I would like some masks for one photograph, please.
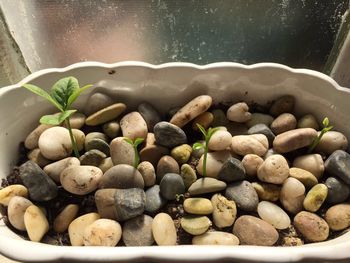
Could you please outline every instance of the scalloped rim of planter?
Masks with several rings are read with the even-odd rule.
[[[5,226],[2,220],[0,220],[0,253],[10,258],[22,261],[49,262],[56,261],[67,261],[71,260],[85,262],[110,261],[121,262],[125,261],[136,262],[151,260],[155,262],[174,262],[189,261],[208,262],[240,260],[240,262],[298,262],[309,259],[320,261],[350,259],[350,232],[330,241],[305,245],[298,247],[269,247],[247,246],[184,246],[162,247],[155,246],[149,247],[67,247],[57,246],[27,241],[19,238]],[[260,63],[246,66],[238,63],[226,62],[219,62],[201,66],[189,63],[176,62],[157,65],[133,61],[128,61],[111,64],[96,62],[80,62],[64,68],[54,68],[41,70],[30,75],[18,83],[0,89],[0,103],[2,97],[11,90],[18,89],[25,83],[31,82],[50,73],[64,73],[75,69],[92,68],[103,68],[109,70],[135,66],[157,70],[162,69],[190,68],[200,71],[209,70],[231,69],[255,71],[260,69],[279,70],[283,70],[286,74],[298,79],[298,75],[311,77],[310,81],[317,79],[323,81],[328,88],[326,94],[330,95],[335,93],[350,101],[350,90],[340,86],[332,79],[322,73],[306,69],[295,69],[276,63]],[[345,125],[350,124],[350,118],[345,121]],[[350,134],[350,127],[345,130]],[[3,135],[0,128],[0,135]]]

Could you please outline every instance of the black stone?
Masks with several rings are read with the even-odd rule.
[[[350,195],[350,188],[341,180],[334,177],[330,177],[326,180],[325,185],[326,185],[328,189],[328,193],[326,201],[330,204],[336,204],[344,202]]]
[[[274,138],[275,140],[275,136],[274,134],[269,127],[265,124],[261,123],[262,124],[257,124],[253,126],[248,130],[248,134],[250,135],[255,134],[262,134],[266,136],[268,140],[270,146],[272,145]]]
[[[325,171],[329,174],[333,176],[337,177],[341,179],[348,185],[350,185],[350,154],[342,150],[337,150],[331,154],[328,158],[325,163]]]
[[[185,193],[185,186],[183,180],[181,176],[175,173],[169,173],[165,174],[160,183],[160,190],[161,194],[165,199],[170,200],[175,200],[177,195]]]
[[[138,110],[141,115],[147,124],[148,130],[152,132],[154,127],[157,123],[161,121],[161,116],[153,106],[149,104],[144,102],[145,103],[141,103],[138,107]]]
[[[244,180],[246,177],[246,175],[244,167],[240,160],[239,160],[235,158],[231,157],[224,163],[218,174],[218,179],[229,183],[231,182]]]
[[[184,131],[180,128],[179,127],[168,122],[163,121],[158,123],[154,126],[154,134],[156,141],[157,144],[163,146],[170,148],[172,148],[179,145],[187,143],[187,137]]]
[[[145,191],[146,196],[145,211],[151,213],[155,213],[159,211],[167,202],[167,200],[162,197],[160,193],[160,189],[159,185],[154,185]]]

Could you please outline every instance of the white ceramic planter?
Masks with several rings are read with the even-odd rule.
[[[165,111],[172,107],[181,105],[197,95],[208,94],[214,98],[214,102],[233,101],[252,101],[263,103],[281,95],[290,94],[297,98],[296,113],[314,113],[320,121],[326,116],[331,120],[331,124],[350,138],[350,90],[341,87],[329,77],[318,72],[302,69],[292,69],[279,64],[263,63],[249,66],[225,62],[201,66],[185,63],[170,63],[157,66],[139,62],[127,62],[112,64],[105,64],[93,62],[83,62],[61,69],[49,69],[36,72],[17,84],[0,89],[0,178],[4,178],[16,162],[18,145],[37,124],[40,115],[53,110],[47,102],[20,87],[25,83],[31,83],[49,89],[57,79],[71,75],[77,77],[82,85],[96,83],[97,89],[101,89],[110,94],[119,101],[126,102],[129,107],[133,107],[142,101],[148,101],[161,111]],[[244,246],[229,247],[221,246],[133,247],[100,248],[90,247],[61,247],[25,241],[11,231],[0,220],[0,253],[17,260],[38,262],[65,261],[95,262],[99,261],[128,262],[178,262],[182,261],[215,262],[298,262],[303,260],[322,262],[336,261],[350,262],[350,232],[330,241],[298,247],[266,247]],[[83,107],[87,94],[78,100],[77,107]]]

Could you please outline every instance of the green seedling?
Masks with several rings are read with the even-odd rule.
[[[192,150],[198,150],[204,148],[203,167],[203,175],[205,178],[206,174],[206,164],[207,160],[208,148],[209,141],[212,136],[219,128],[212,128],[210,127],[207,132],[205,129],[201,124],[196,123],[197,126],[203,135],[205,140],[205,143],[203,144],[199,142],[194,143],[192,148],[194,149]]]
[[[145,140],[142,138],[137,138],[133,141],[129,138],[124,138],[125,141],[133,146],[134,152],[134,163],[133,165],[136,170],[137,168],[137,167],[140,161],[139,153],[137,147]]]
[[[24,84],[23,87],[36,94],[44,98],[56,107],[60,112],[59,114],[45,115],[40,118],[40,123],[44,124],[53,125],[59,125],[64,122],[69,132],[70,137],[75,156],[78,158],[80,157],[75,138],[72,131],[70,123],[70,116],[78,110],[74,109],[71,109],[71,106],[81,93],[93,85],[87,85],[81,88],[79,86],[78,80],[74,77],[67,77],[59,80],[53,85],[49,93],[42,89],[34,85],[30,84]]]
[[[334,127],[329,125],[329,120],[326,116],[322,122],[323,126],[323,128],[318,136],[314,138],[313,143],[309,146],[308,153],[314,152],[313,151],[319,143],[324,134],[333,129],[333,128]]]

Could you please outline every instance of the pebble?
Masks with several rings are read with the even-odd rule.
[[[167,202],[168,201],[164,198],[162,196],[160,193],[160,189],[159,185],[155,185],[147,189],[145,193],[146,195],[145,211],[149,213],[155,213],[159,211]]]
[[[189,159],[192,153],[192,148],[190,145],[186,144],[182,144],[182,145],[176,147],[171,150],[171,155],[180,165],[186,163]]]
[[[251,115],[251,119],[245,123],[248,127],[249,128],[250,128],[258,124],[264,124],[269,127],[273,121],[274,119],[273,117],[267,114],[259,113],[252,113]]]
[[[87,134],[85,138],[85,147],[84,145],[85,150],[88,146],[87,146],[91,140],[98,139],[100,139],[108,143],[108,141],[109,141],[107,136],[103,133],[99,132],[91,132]]]
[[[325,215],[325,219],[329,226],[331,230],[336,231],[344,230],[350,226],[350,204],[346,203],[348,204],[338,204],[333,206],[328,209]]]
[[[69,205],[65,206],[63,210],[58,214],[53,223],[53,228],[56,233],[64,233],[68,228],[70,223],[75,219],[77,215],[79,210],[79,206],[76,204],[67,204]]]
[[[228,185],[228,186],[225,191],[225,197],[236,202],[237,207],[244,211],[250,212],[252,211],[256,211],[259,201],[258,196],[255,190],[250,182],[246,181],[240,181],[242,182],[238,182]]]
[[[287,160],[281,155],[277,154],[267,157],[264,162],[260,165],[257,171],[257,175],[260,180],[264,182],[276,184],[282,184],[289,175],[289,166]]]
[[[350,185],[350,154],[342,150],[338,150],[334,152],[333,152],[328,158],[325,163],[325,169],[327,173],[333,176],[337,177],[341,179],[348,185]]]
[[[95,213],[89,213],[78,217],[71,222],[68,228],[68,232],[71,245],[74,246],[80,246],[84,245],[84,232],[87,227],[100,218],[99,214]]]
[[[270,114],[274,116],[277,116],[283,113],[289,113],[294,111],[295,102],[295,98],[292,96],[290,95],[286,95],[279,98],[275,101],[273,103],[270,108]]]
[[[134,149],[132,145],[125,141],[125,137],[118,137],[114,139],[113,139],[110,144],[110,154],[114,165],[123,164],[133,165],[135,156]]]
[[[160,182],[160,192],[163,197],[168,200],[175,200],[177,195],[186,193],[185,192],[185,186],[183,181],[180,175],[175,173],[168,173],[163,176],[163,177]]]
[[[93,149],[86,152],[79,158],[81,165],[94,166],[98,167],[107,156],[102,152],[96,149]]]
[[[193,99],[179,110],[176,113],[171,119],[170,122],[171,123],[181,128],[191,121],[204,112],[208,110],[212,103],[212,99],[210,96],[206,95],[202,95]]]
[[[83,132],[80,130],[76,129],[72,129],[72,132],[76,142],[76,144],[78,151],[82,151],[84,148],[85,140],[85,136],[84,132]]]
[[[89,116],[90,115],[111,105],[114,103],[113,99],[108,96],[108,95],[98,92],[96,92],[89,97],[86,104],[87,105],[85,108],[85,114]]]
[[[293,221],[294,225],[299,232],[303,235],[306,240],[313,242],[319,242],[323,241],[327,239],[329,234],[329,227],[326,221],[317,215],[316,214],[305,211],[301,211],[295,216]]]
[[[99,138],[95,138],[90,140],[86,143],[85,144],[85,150],[88,151],[95,149],[100,151],[104,153],[107,157],[110,155],[110,147],[108,143],[104,140]]]
[[[143,214],[146,200],[146,195],[143,189],[135,188],[130,188],[128,189],[117,189],[114,196],[115,200],[115,219],[118,221],[125,221],[140,215]]]
[[[307,114],[300,118],[297,123],[297,128],[312,128],[316,130],[319,130],[319,126],[317,121],[315,117],[311,114]]]
[[[32,150],[36,148],[38,148],[38,142],[41,135],[44,131],[54,126],[50,125],[44,124],[41,124],[35,128],[26,138],[24,144],[27,149]]]
[[[19,230],[24,231],[26,230],[24,222],[24,215],[27,208],[33,204],[32,202],[24,197],[19,196],[15,196],[10,199],[10,200],[8,204],[7,212],[9,221],[13,227]]]
[[[232,226],[236,218],[237,212],[237,210],[235,202],[231,200],[229,200],[220,194],[216,194],[212,196],[211,200],[213,208],[213,214],[212,212],[213,220],[213,221],[216,227],[223,228]]]
[[[173,173],[178,174],[180,173],[180,169],[179,165],[173,157],[166,155],[159,160],[156,170],[157,181],[160,182],[166,173]]]
[[[211,225],[211,223],[210,219],[206,216],[183,216],[180,221],[182,229],[186,231],[188,233],[192,235],[200,235],[204,233],[208,230]]]
[[[336,151],[337,150],[342,150],[346,151],[348,147],[348,141],[344,134],[336,131],[329,131],[323,135],[319,143],[315,149],[316,152],[321,152],[325,154],[329,155]]]
[[[26,230],[30,240],[34,242],[39,242],[48,231],[49,229],[49,224],[44,213],[43,212],[40,208],[34,205],[30,205],[26,210],[24,214],[24,222]]]
[[[230,158],[231,158],[231,155],[229,151],[218,151],[216,152],[209,152],[207,155],[206,172],[206,176],[209,177],[217,178],[220,170],[225,162]],[[196,167],[197,172],[201,175],[203,175],[203,165],[204,155],[202,155]]]
[[[107,219],[98,219],[84,229],[83,238],[84,246],[97,246],[112,247],[116,246],[121,238],[122,234],[122,229],[119,223],[113,220]]]
[[[244,168],[245,172],[247,176],[254,177],[257,175],[257,171],[260,166],[264,161],[260,156],[253,154],[248,154],[243,157],[242,162],[241,162]]]
[[[98,167],[100,168],[103,173],[104,173],[115,165],[113,163],[111,157],[109,157],[104,159],[103,159]]]
[[[164,213],[158,213],[154,218],[152,224],[152,232],[154,239],[158,246],[171,246],[176,245],[177,241],[177,234],[176,229],[174,223],[172,219],[168,214]]]
[[[243,215],[237,219],[234,225],[233,229],[233,233],[237,236],[240,241],[242,245],[273,246],[277,241],[279,237],[277,230],[270,224],[256,217],[248,215]]]
[[[103,133],[107,135],[109,138],[113,139],[117,137],[120,133],[120,126],[118,122],[116,121],[112,121],[105,123],[102,127]]]
[[[270,126],[273,133],[277,135],[287,131],[295,129],[297,125],[297,121],[294,115],[289,113],[284,113],[280,115],[271,123],[271,126]]]
[[[71,115],[69,119],[71,128],[74,129],[80,129],[84,126],[86,118],[86,117],[83,113],[77,112],[76,112],[72,115]],[[63,126],[67,128],[65,124],[65,122]]]
[[[197,236],[195,236],[192,240],[192,244],[195,245],[221,245],[232,246],[239,245],[239,239],[234,235],[230,233],[218,231],[213,231],[211,232],[207,232],[201,235]]]
[[[155,138],[153,133],[148,133],[146,140],[145,146],[140,150],[140,157],[141,161],[148,161],[152,163],[154,167],[156,167],[160,158],[164,156],[169,154],[169,152],[168,148],[155,144]]]
[[[299,246],[304,245],[304,241],[301,239],[297,237],[293,237],[287,236],[285,237],[283,237],[282,242],[282,246],[284,247]]]
[[[276,137],[273,143],[273,148],[276,152],[281,153],[285,153],[293,151],[310,145],[313,141],[316,136],[317,138],[317,131],[311,128],[299,128],[301,129],[296,129],[287,131],[276,136]]]
[[[85,121],[85,124],[89,126],[97,126],[105,123],[115,119],[119,116],[125,111],[126,107],[126,105],[122,103],[117,103],[112,105],[111,105],[100,110],[88,116]]]
[[[233,152],[239,155],[244,156],[248,154],[255,154],[259,156],[264,156],[267,151],[269,147],[268,140],[266,136],[262,134],[255,134],[251,135],[240,135],[234,136],[232,137],[231,148],[232,152]]]
[[[221,130],[217,130],[211,137],[209,141],[208,146],[209,150],[216,151],[220,151],[225,150],[230,147],[232,139],[232,138],[231,134],[227,131]]]
[[[94,196],[95,198],[95,202],[97,209],[98,213],[102,218],[115,219],[116,219],[116,215],[115,196],[118,189],[101,189],[96,191]]]
[[[81,195],[85,195],[92,192],[96,190],[101,179],[103,174],[101,170],[97,167],[93,166],[89,166],[71,166],[65,169],[61,172],[60,179],[63,188],[67,191],[74,194]]]
[[[275,135],[271,130],[266,124],[260,123],[261,124],[257,124],[249,128],[247,132],[249,134],[247,135],[258,134],[262,134],[266,136],[268,140],[269,145],[272,145],[274,138],[275,140]]]
[[[155,184],[156,180],[156,176],[154,167],[150,162],[144,161],[145,162],[141,162],[138,166],[137,169],[140,173],[142,176],[144,181],[144,185],[147,187],[153,186]]]
[[[349,198],[350,194],[350,188],[342,181],[341,180],[334,177],[328,177],[325,183],[328,189],[328,193],[326,201],[330,204],[335,204],[344,202],[345,200]]]
[[[253,182],[252,185],[257,193],[260,200],[266,201],[270,201],[275,202],[279,199],[281,188],[279,185],[272,184],[266,183],[257,182]]]
[[[41,167],[43,167],[51,163],[51,161],[45,158],[42,154],[39,148],[37,148],[32,150],[27,154],[27,158],[32,161],[39,165]]]
[[[43,169],[45,173],[53,179],[56,183],[60,183],[60,175],[63,170],[71,166],[79,166],[80,164],[80,162],[78,158],[74,157],[67,157],[67,158],[60,160],[45,166]]]
[[[152,231],[153,218],[147,215],[141,215],[137,217],[129,220],[124,223],[123,228],[123,232],[122,237],[123,241],[126,246],[151,246],[154,242]]]
[[[310,212],[314,212],[318,211],[326,199],[327,198],[328,190],[327,186],[324,184],[318,184],[314,186],[313,186],[307,194],[303,202],[304,209]]]
[[[259,217],[273,226],[277,229],[285,229],[289,227],[291,223],[291,221],[287,213],[277,205],[271,202],[265,201],[261,201],[257,207],[257,211],[259,215]]]
[[[70,156],[72,152],[72,146],[69,133],[67,129],[62,127],[51,127],[53,128],[46,129],[40,136],[38,143],[41,152],[44,157],[50,160],[59,160]]]
[[[58,188],[54,181],[47,175],[45,173],[37,164],[31,161],[27,161],[27,162],[21,165],[19,169],[19,175],[22,181],[24,186],[28,189],[30,199],[36,201],[48,201],[54,199],[57,195]]]
[[[226,183],[222,181],[216,180],[218,179],[207,177],[202,178],[198,179],[189,187],[188,192],[189,192],[191,196],[204,194],[207,193],[218,192],[224,190],[226,187]]]
[[[143,178],[139,171],[132,166],[125,164],[120,164],[114,166],[105,172],[102,177],[99,184],[99,189],[106,188],[116,188],[120,189],[135,188],[139,188],[144,189],[144,183]]]
[[[248,121],[252,119],[250,111],[249,113],[249,108],[247,104],[245,102],[241,102],[233,105],[228,109],[226,115],[228,120],[240,123],[243,123]]]
[[[280,194],[280,200],[284,208],[289,212],[293,214],[296,214],[302,210],[303,210],[303,202],[305,198],[305,186],[298,180],[294,178],[290,177],[284,181]]]
[[[159,113],[151,104],[144,102],[138,105],[138,112],[139,112],[147,124],[148,130],[152,132],[154,127],[157,123],[161,121],[161,117]]]
[[[187,137],[184,131],[179,127],[173,124],[168,122],[163,121],[158,123],[154,126],[154,134],[156,142],[156,143],[160,145],[168,148],[172,148],[182,144],[186,144],[187,142]]]
[[[210,200],[205,198],[188,198],[184,201],[183,205],[185,212],[190,213],[188,214],[203,215],[208,215],[212,213],[213,211],[213,206]]]
[[[134,111],[125,115],[124,116],[120,121],[120,125],[122,132],[123,136],[128,138],[132,140],[133,141],[138,138],[141,138],[146,139],[148,131],[147,125],[145,121],[139,112]]]
[[[213,119],[212,124],[211,122],[212,127],[225,126],[229,123],[229,121],[226,117],[226,115],[223,110],[219,109],[215,109],[213,110],[212,111]]]
[[[192,129],[196,131],[198,131],[199,130],[197,124],[199,124],[205,128],[206,129],[208,129],[212,123],[214,119],[214,115],[210,112],[204,112],[195,118],[192,123]]]
[[[292,167],[289,171],[289,175],[294,178],[298,180],[303,183],[305,187],[309,189],[310,188],[316,185],[318,182],[317,178],[310,172],[306,170],[300,168]]]
[[[224,162],[218,174],[218,179],[226,182],[227,183],[231,183],[231,182],[244,180],[246,177],[245,170],[243,165],[241,161],[233,157],[230,158]]]
[[[24,186],[20,184],[12,184],[14,185],[10,185],[2,189],[0,189],[0,204],[4,206],[8,206],[10,200],[15,196],[20,196],[26,198],[28,197],[28,189]]]
[[[293,166],[299,168],[306,170],[312,173],[317,179],[321,178],[323,174],[325,169],[324,164],[324,162],[321,155],[317,154],[307,154],[309,155],[304,155],[296,157],[293,162]]]
[[[197,176],[195,170],[188,164],[184,164],[181,166],[180,173],[180,174],[184,182],[185,188],[187,189],[197,180]]]

